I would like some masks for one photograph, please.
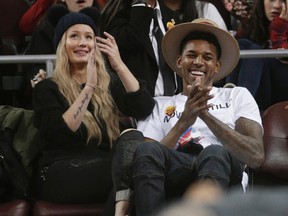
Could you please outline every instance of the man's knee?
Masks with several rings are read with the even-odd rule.
[[[229,153],[223,146],[217,145],[211,145],[209,146],[204,149],[203,150],[200,154],[199,156],[200,158],[203,157],[216,157],[221,158],[225,160],[229,160]]]
[[[243,170],[242,169],[242,165],[239,160],[229,153],[223,146],[217,145],[210,145],[203,150],[200,154],[198,158],[198,176],[202,178],[206,178],[207,177],[212,178],[217,180],[223,188],[227,188],[231,184],[241,183],[242,174]]]

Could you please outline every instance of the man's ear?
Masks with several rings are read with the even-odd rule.
[[[215,67],[215,73],[218,73],[220,71],[221,67],[221,62],[218,60]]]
[[[178,70],[179,69],[183,68],[182,67],[182,61],[181,56],[178,56],[176,62]]]

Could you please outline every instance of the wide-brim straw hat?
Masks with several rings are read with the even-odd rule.
[[[182,77],[181,73],[181,69],[177,68],[177,59],[180,55],[180,45],[182,40],[189,34],[194,31],[207,32],[212,34],[216,36],[221,47],[221,58],[220,56],[221,67],[219,72],[214,74],[213,82],[220,80],[226,76],[233,71],[239,60],[240,52],[239,46],[235,38],[227,31],[222,29],[214,22],[208,19],[200,18],[189,22],[176,25],[169,30],[167,32],[163,38],[162,45],[162,49],[163,55],[167,63],[178,75]]]

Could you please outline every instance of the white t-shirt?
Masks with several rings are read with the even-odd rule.
[[[235,128],[235,123],[241,116],[255,121],[262,125],[260,113],[257,105],[253,97],[246,88],[241,87],[227,88],[219,88],[213,87],[210,93],[215,96],[207,102],[215,105],[208,111],[214,116],[233,129]],[[138,122],[137,127],[144,135],[146,137],[159,141],[163,139],[179,119],[184,109],[185,103],[188,97],[186,96],[180,94],[170,97],[169,96],[155,97],[156,104],[151,115],[144,120]],[[221,145],[220,141],[219,141],[200,118],[198,118],[192,127],[198,134],[200,133],[201,138],[199,142],[204,148],[212,144],[216,144]]]

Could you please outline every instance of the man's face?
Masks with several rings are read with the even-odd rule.
[[[219,72],[220,68],[220,62],[217,58],[217,54],[216,47],[212,44],[207,41],[203,40],[190,40],[185,44],[182,54],[178,57],[177,64],[178,68],[181,69],[184,86],[190,85],[194,82],[197,77],[200,77],[201,83],[207,86],[212,86],[213,82],[213,78],[215,73]]]

